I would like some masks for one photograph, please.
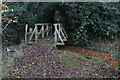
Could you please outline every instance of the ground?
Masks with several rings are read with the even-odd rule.
[[[9,74],[3,77],[14,77],[19,78],[23,77],[28,78],[28,77],[37,78],[109,78],[113,76],[117,76],[117,71],[109,65],[105,63],[104,59],[101,59],[105,57],[103,57],[93,56],[95,57],[89,56],[88,57],[89,51],[87,52],[86,56],[81,55],[74,51],[74,52],[67,50],[69,51],[63,50],[61,47],[61,50],[57,49],[53,44],[38,44],[38,43],[36,44],[27,46],[27,47],[23,49],[23,52],[19,53],[19,57],[9,58],[9,59],[14,59],[14,62],[11,61],[12,64],[8,64],[4,65],[8,67],[5,68],[8,68],[8,72]],[[81,48],[76,48],[76,50],[80,49]],[[82,49],[78,51],[85,50],[83,49]],[[94,54],[94,50],[93,52],[91,54]],[[11,60],[7,60],[9,61]],[[70,47],[69,48],[70,50]]]
[[[66,50],[74,53],[78,53],[78,54],[87,58],[88,59],[92,59],[96,61],[104,61],[105,62],[114,69],[116,69],[116,64],[118,64],[118,60],[116,60],[116,56],[111,54],[112,53],[108,53],[96,51],[91,50],[82,48],[81,47],[69,46],[65,46],[58,49],[62,50]]]

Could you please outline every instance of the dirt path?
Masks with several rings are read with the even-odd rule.
[[[35,44],[27,47],[24,51],[24,56],[20,58],[15,58],[14,63],[13,67],[12,65],[12,70],[11,77],[18,78],[18,77],[21,78],[21,77],[24,78],[109,78],[113,76],[117,76],[116,71],[105,64],[101,61],[98,62],[93,60],[90,60],[86,58],[75,53],[72,53],[68,51],[62,51],[55,48],[51,45],[49,44]]]
[[[84,49],[79,47],[62,46],[61,50],[58,49],[54,47],[54,44],[48,43],[54,40],[53,39],[47,38],[43,39],[42,39],[36,44],[30,45],[25,48],[22,52],[23,53],[19,53],[18,52],[19,56],[15,57],[13,66],[12,64],[9,73],[11,75],[6,77],[17,78],[110,78],[113,76],[118,76],[117,73],[117,71],[112,68],[104,63],[102,60],[102,59],[96,57],[100,57],[102,58],[106,61],[111,60],[109,61],[113,60],[112,62],[116,61],[114,60],[114,56],[111,56],[111,54],[101,53],[89,50]],[[40,44],[42,43],[46,43],[47,41],[47,44]],[[67,50],[68,51],[63,51],[63,50]],[[90,59],[90,58],[94,58],[95,59]],[[22,56],[19,55],[23,54],[22,55]],[[77,53],[79,54],[76,54]]]
[[[104,61],[114,69],[117,70],[115,68],[117,67],[114,65],[118,64],[118,61],[114,60],[117,58],[110,53],[99,52],[91,50],[86,49],[79,47],[77,47],[73,46],[75,47],[71,46],[65,46],[63,47],[59,47],[60,50],[65,50],[70,51],[74,53],[77,53],[82,56],[91,58],[98,57],[102,58]]]

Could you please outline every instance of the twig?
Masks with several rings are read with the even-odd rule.
[[[1,33],[9,26],[7,25],[2,29],[0,30],[0,34]],[[9,24],[9,23],[8,22],[8,24]]]

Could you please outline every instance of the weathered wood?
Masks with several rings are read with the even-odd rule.
[[[37,23],[34,25],[51,25],[51,23]]]
[[[57,34],[56,30],[54,34],[55,36],[55,41],[57,44]]]
[[[49,33],[48,31],[48,28],[49,26],[47,24],[46,28],[47,34],[46,32],[47,37]]]
[[[67,39],[64,34],[63,31],[62,27],[61,29],[62,26],[59,26],[61,34],[63,37],[63,41],[67,41]]]
[[[38,33],[37,35],[38,29],[38,27],[39,26],[35,25],[36,28],[35,33],[35,41],[37,41],[38,37]]]
[[[27,34],[28,24],[26,24],[25,31],[25,41],[27,44]]]
[[[55,44],[60,45],[65,45],[65,43],[60,43],[58,42]]]
[[[35,24],[35,27],[32,33],[32,32],[32,29],[29,30],[29,33],[32,32],[30,37],[28,41],[29,44],[33,44],[30,42],[33,37],[33,36],[35,34],[35,41],[37,41],[38,40],[38,35],[40,35],[41,34],[42,38],[44,38],[45,36],[48,36],[49,34],[52,34],[52,30],[54,25],[54,36],[56,36],[54,37],[54,41],[55,41],[56,45],[64,45],[65,44],[64,41],[67,41],[67,38],[68,37],[64,29],[63,29],[62,24],[58,23],[57,24],[53,24],[53,26],[52,26],[52,24],[48,24],[48,23],[39,23],[39,24]],[[40,32],[38,32],[38,28],[39,26],[43,26],[41,27]],[[60,40],[60,42],[58,42],[58,38]],[[40,25],[38,26],[38,25]],[[29,34],[27,33],[27,34]],[[50,33],[49,33],[50,32]]]
[[[44,25],[43,24],[41,29],[42,31],[42,38],[44,38]]]
[[[66,32],[63,28],[63,24],[62,23],[62,27],[61,27],[66,37],[67,39],[68,37],[68,36]]]
[[[63,45],[64,43],[58,30],[57,27],[58,24],[54,24],[55,26],[55,31],[58,35],[58,37],[62,43]]]
[[[60,24],[56,25],[58,26],[58,30],[60,35],[61,35]]]
[[[31,40],[35,32],[36,28],[35,26],[34,30],[31,35],[28,41],[32,41]]]

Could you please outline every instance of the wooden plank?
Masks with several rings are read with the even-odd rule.
[[[57,45],[65,45],[65,43],[59,43],[58,41]]]
[[[63,23],[61,27],[62,29],[65,34],[66,38],[68,38],[68,36],[63,27]]]
[[[67,40],[63,32],[61,27],[60,26],[60,30],[62,34],[61,34],[63,37],[63,41],[67,41]]]
[[[38,36],[37,31],[38,33],[38,27],[39,26],[35,25],[36,28],[35,33],[35,41],[37,41]]]
[[[34,25],[51,25],[51,23],[37,23]]]
[[[56,30],[54,36],[55,34],[55,41],[57,44],[57,33]]]
[[[36,28],[35,26],[34,30],[31,35],[28,41],[30,41],[32,38],[35,32]]]
[[[49,26],[47,24],[46,28],[47,34],[46,32],[47,37],[49,33],[48,31],[48,28]]]
[[[57,43],[57,33],[55,29],[54,33],[55,37],[55,43]],[[56,24],[55,26],[54,24],[55,28],[57,28]]]
[[[43,24],[41,29],[42,31],[42,38],[44,38],[44,25]]]
[[[58,30],[60,35],[61,35],[60,32],[61,34],[60,25],[61,24],[58,24]]]
[[[63,45],[64,43],[58,30],[57,29],[57,25],[59,24],[54,24],[55,26],[55,30],[57,33],[59,38],[62,43]]]
[[[63,30],[65,34],[66,38],[69,38],[67,34],[64,29]]]
[[[26,24],[25,31],[25,41],[27,44],[27,34],[28,24]]]

